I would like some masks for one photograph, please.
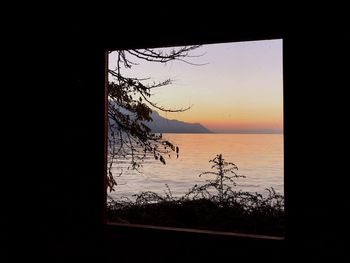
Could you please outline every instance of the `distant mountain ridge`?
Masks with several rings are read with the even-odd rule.
[[[176,120],[170,120],[159,115],[159,113],[155,111],[152,111],[151,116],[153,121],[146,121],[143,123],[150,128],[153,133],[214,133],[199,123],[187,123],[182,121]],[[124,108],[120,108],[116,106],[121,113],[127,115],[132,119],[136,117],[134,114]],[[115,104],[112,100],[111,104],[114,106]],[[111,119],[109,120],[113,123],[115,122]]]
[[[199,123],[187,123],[182,121],[174,120],[170,120],[159,115],[157,111],[153,111],[151,115],[151,116],[153,120],[152,122],[145,122],[146,125],[151,129],[153,133],[214,133]]]

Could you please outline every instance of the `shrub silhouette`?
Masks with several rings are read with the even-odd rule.
[[[224,231],[247,232],[252,233],[278,235],[280,236],[284,234],[284,196],[275,192],[272,187],[265,189],[268,193],[266,196],[256,192],[252,193],[244,191],[234,191],[232,186],[236,186],[235,179],[241,178],[245,178],[245,176],[237,174],[238,168],[234,163],[226,162],[221,153],[208,162],[214,163],[211,168],[216,170],[201,173],[199,176],[206,175],[214,175],[214,179],[207,179],[205,184],[193,186],[187,193],[180,197],[173,197],[170,187],[166,184],[165,196],[157,193],[149,191],[133,195],[136,199],[134,202],[127,198],[116,200],[110,200],[108,206],[107,215],[110,221],[126,223],[147,224],[180,227],[210,229]]]
[[[199,174],[199,178],[203,175],[215,175],[215,178],[213,179],[206,180],[207,183],[201,186],[196,185],[187,193],[188,197],[191,194],[194,199],[200,196],[203,198],[207,198],[220,203],[218,204],[223,204],[225,200],[227,200],[232,192],[232,187],[225,182],[231,183],[234,186],[236,186],[234,179],[241,178],[239,177],[245,178],[245,176],[237,174],[238,168],[234,163],[230,162],[226,162],[222,156],[222,154],[218,154],[215,158],[209,161],[210,162],[214,163],[211,168],[217,171],[207,171]],[[211,193],[210,189],[217,191],[217,195]],[[225,175],[229,173],[230,175]]]

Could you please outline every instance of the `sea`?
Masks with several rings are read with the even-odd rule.
[[[195,184],[200,185],[206,183],[206,180],[215,178],[211,174],[199,176],[203,172],[210,171],[215,172],[216,170],[212,168],[213,162],[208,162],[220,153],[226,161],[234,163],[238,168],[237,174],[245,176],[245,178],[236,178],[236,185],[233,189],[239,191],[257,192],[265,195],[269,192],[265,189],[273,187],[276,192],[284,195],[284,163],[283,134],[219,134],[215,133],[209,134],[183,134],[170,133],[168,134],[162,134],[164,138],[170,141],[179,147],[179,157],[174,154],[169,156],[165,155],[165,165],[158,160],[154,160],[154,158],[146,158],[138,172],[129,168],[129,161],[121,159],[112,171],[118,184],[113,191],[108,193],[109,197],[116,200],[127,197],[132,200],[136,200],[134,195],[146,191],[152,191],[164,196],[168,186],[174,197],[181,197],[190,190]]]

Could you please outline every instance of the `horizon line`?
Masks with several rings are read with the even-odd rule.
[[[241,131],[214,131],[210,130],[210,132],[162,132],[162,134],[283,134],[283,130],[279,131]],[[158,131],[157,133],[159,133]]]
[[[222,130],[218,130],[214,129],[216,130],[211,130],[212,132],[217,133],[255,133],[266,133],[281,134],[283,133],[283,129],[238,129]]]

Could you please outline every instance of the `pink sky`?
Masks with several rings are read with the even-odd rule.
[[[180,113],[159,113],[165,117],[192,123],[200,123],[212,130],[253,129],[282,129],[283,125],[283,73],[282,50],[282,39],[272,40],[241,42],[205,45],[192,52],[191,54],[203,56],[186,59],[194,63],[209,63],[202,66],[194,66],[178,61],[172,62],[165,65],[140,61],[130,57],[131,61],[141,62],[123,73],[136,77],[152,77],[151,81],[161,81],[168,78],[174,80],[171,85],[154,90],[152,100],[160,105],[175,109],[193,106],[190,110]],[[114,69],[116,60],[115,53],[112,52],[109,57],[109,67]]]

